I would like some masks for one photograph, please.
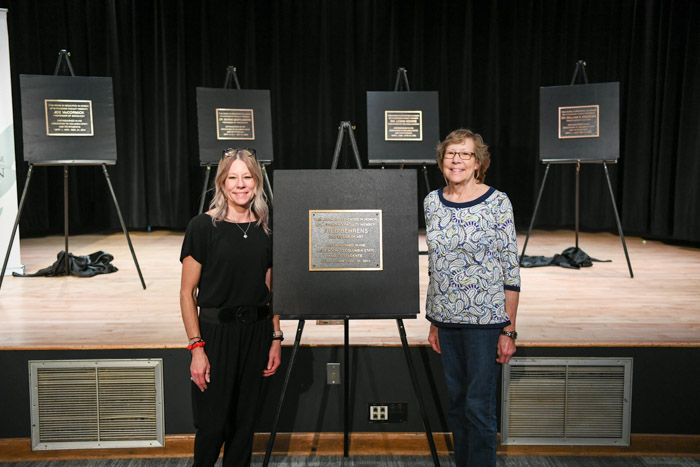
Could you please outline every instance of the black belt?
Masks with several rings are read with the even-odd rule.
[[[232,323],[245,324],[251,324],[261,320],[270,318],[270,309],[268,304],[260,307],[254,306],[220,307],[222,308],[200,308],[199,318],[203,321],[216,324],[228,324]]]

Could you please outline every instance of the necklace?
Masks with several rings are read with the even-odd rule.
[[[226,219],[230,221],[235,225],[237,226],[239,230],[243,233],[243,238],[246,239],[248,238],[247,233],[252,223],[249,220],[247,228],[244,231],[240,226],[235,220],[226,215],[225,218]]]
[[[234,220],[227,216],[224,218],[230,221],[235,225],[237,226],[239,230],[243,233],[243,238],[246,239],[248,238],[247,233],[252,223],[253,222],[248,222],[248,225],[246,229],[241,228],[239,224],[234,221]]]

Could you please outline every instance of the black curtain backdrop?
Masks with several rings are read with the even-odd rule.
[[[366,90],[393,90],[397,67],[407,67],[411,90],[437,90],[440,94],[441,137],[457,127],[469,127],[482,134],[492,150],[492,163],[486,182],[510,194],[521,230],[529,224],[544,170],[538,158],[538,118],[539,86],[569,85],[577,59],[586,60],[589,82],[621,82],[621,159],[610,170],[625,233],[693,243],[700,239],[700,5],[696,0],[574,0],[450,1],[386,0],[252,0],[223,2],[174,0],[0,0],[0,6],[8,9],[19,192],[25,181],[18,74],[53,74],[59,49],[68,49],[77,75],[113,76],[118,138],[118,163],[109,169],[127,225],[131,228],[182,228],[196,211],[204,174],[198,159],[195,87],[222,87],[227,65],[236,65],[242,88],[271,90],[275,159],[271,170],[329,168],[340,120],[354,123],[361,155],[366,164]],[[71,167],[70,204],[72,233],[119,228],[117,217],[99,167]],[[40,167],[35,171],[21,225],[24,237],[63,232],[62,169]],[[617,231],[602,165],[583,165],[581,172],[581,225],[583,229]],[[574,165],[552,166],[536,226],[572,227],[574,223]],[[442,178],[436,167],[429,167],[432,187],[442,186]]]

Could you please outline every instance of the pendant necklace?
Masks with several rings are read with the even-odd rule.
[[[247,233],[252,223],[253,222],[249,222],[247,227],[244,231],[240,226],[239,224],[234,221],[234,220],[227,216],[225,216],[225,218],[233,223],[234,223],[243,234],[243,238],[246,239],[248,238]]]

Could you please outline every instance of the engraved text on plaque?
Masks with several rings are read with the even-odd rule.
[[[254,117],[254,113],[253,109],[230,109],[216,108],[217,140],[255,140]]]
[[[45,111],[47,136],[94,136],[92,109],[92,101],[88,100],[77,100],[45,99]]]
[[[383,269],[382,239],[382,210],[309,210],[309,271],[330,271],[351,270],[374,271]]]
[[[414,111],[391,111],[387,110],[385,113],[385,141],[422,141],[422,111],[418,110]]]
[[[590,105],[586,106],[559,107],[559,139],[576,138],[586,138],[599,137],[599,105]]]

